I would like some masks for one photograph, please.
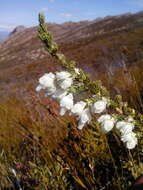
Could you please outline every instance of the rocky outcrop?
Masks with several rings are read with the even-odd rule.
[[[13,35],[13,34],[21,32],[26,29],[26,27],[21,25],[19,26],[18,26],[9,34],[12,35]]]

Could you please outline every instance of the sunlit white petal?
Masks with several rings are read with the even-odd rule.
[[[69,94],[68,95],[63,97],[60,101],[60,107],[62,108],[66,108],[67,110],[71,110],[73,106],[73,95],[71,93]]]
[[[98,101],[93,104],[91,109],[93,113],[99,113],[103,112],[106,108],[107,102],[104,100],[100,100]]]
[[[101,123],[108,119],[111,119],[111,115],[107,114],[103,114],[105,115],[101,115],[98,119],[97,121],[100,123]]]
[[[71,111],[72,113],[76,115],[80,115],[83,111],[86,105],[86,102],[82,101],[78,102],[73,106],[73,107]]]
[[[84,109],[79,117],[78,129],[82,129],[84,125],[88,122],[88,124],[91,120],[91,116],[89,108],[85,108],[87,109]]]

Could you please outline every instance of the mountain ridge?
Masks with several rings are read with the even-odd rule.
[[[13,34],[21,32],[26,29],[26,27],[22,25],[18,25],[20,26],[15,27],[12,32],[10,32],[9,36],[13,35]]]

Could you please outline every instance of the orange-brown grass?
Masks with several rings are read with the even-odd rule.
[[[59,142],[66,136],[66,127],[69,122],[72,122],[72,119],[67,117],[62,118],[57,115],[48,108],[48,103],[44,108],[44,104],[36,102],[36,99],[34,100],[33,105],[27,101],[27,102],[15,99],[14,97],[9,100],[0,104],[0,127],[1,135],[0,133],[1,156],[0,160],[2,161],[0,165],[1,171],[5,170],[5,172],[1,173],[0,187],[3,188],[4,183],[7,187],[9,182],[5,182],[8,177],[9,173],[9,167],[14,167],[18,162],[22,165],[26,164],[31,161],[31,164],[35,165],[34,160],[34,155],[40,158],[36,159],[47,160],[47,163],[50,157],[48,152],[52,150],[57,147]],[[38,153],[34,153],[33,149],[37,150],[38,148]],[[29,159],[28,157],[29,154]]]
[[[62,117],[58,115],[58,105],[44,97],[40,98],[34,93],[29,93],[29,96],[23,97],[23,100],[19,98],[11,97],[11,99],[0,104],[0,128],[1,132],[0,137],[1,152],[0,157],[0,188],[12,187],[13,185],[11,178],[12,174],[10,169],[13,168],[17,171],[17,176],[23,188],[36,189],[42,189],[46,190],[51,189],[69,189],[70,187],[81,190],[84,189],[96,189],[100,188],[121,189],[127,185],[133,180],[133,176],[124,163],[128,162],[128,155],[122,144],[116,142],[116,136],[111,134],[106,138],[100,131],[99,127],[96,123],[96,119],[93,125],[86,126],[82,132],[77,130],[75,118],[67,116]],[[121,161],[116,153],[117,148],[120,155]],[[124,183],[127,176],[129,177],[127,184]],[[114,148],[110,149],[109,145]],[[122,171],[127,170],[126,173]]]
[[[57,167],[61,170],[65,170],[62,169],[64,162],[62,159],[63,155],[65,156],[65,162],[73,169],[80,166],[80,154],[82,155],[82,145],[84,148],[84,144],[80,143],[81,134],[77,131],[74,119],[68,116],[64,117],[60,117],[57,112],[58,108],[57,104],[46,99],[45,98],[39,99],[39,97],[34,94],[30,94],[30,96],[24,100],[19,100],[13,97],[9,100],[0,104],[0,127],[1,135],[0,133],[1,155],[0,159],[1,161],[0,168],[6,172],[0,173],[1,177],[0,183],[0,187],[8,187],[8,183],[6,180],[10,174],[10,167],[15,167],[21,179],[27,174],[23,174],[21,170],[17,169],[17,165],[22,168],[24,165],[28,165],[31,169],[27,175],[35,179],[33,171],[37,168],[37,172],[42,184],[44,179],[45,180],[45,184],[49,185],[49,182],[45,175],[50,175],[48,174],[43,174],[44,170],[46,172],[46,167],[55,167],[54,172],[50,176],[54,178],[55,173]],[[101,145],[94,143],[90,143],[91,138],[89,138],[89,147],[95,152],[91,153],[95,156],[101,151],[104,155],[105,146],[101,139]],[[69,127],[74,129],[74,133],[71,140],[69,136]],[[72,152],[68,152],[68,145],[73,149]],[[55,155],[54,151],[58,152],[59,156]],[[71,154],[79,155],[77,158]],[[69,142],[67,145],[66,142],[69,138]],[[60,182],[58,180],[57,184],[58,186]],[[55,174],[60,176],[60,173]],[[76,175],[75,178],[79,180]],[[89,150],[88,154],[91,154]],[[60,166],[58,162],[61,162]],[[72,144],[70,145],[70,140]],[[75,141],[79,138],[79,140]],[[78,181],[77,184],[78,187]]]
[[[20,141],[22,138],[30,134],[34,134],[37,138],[40,137],[44,139],[45,139],[45,143],[51,148],[59,139],[64,137],[66,134],[65,128],[68,122],[70,122],[70,118],[61,118],[60,116],[54,115],[50,113],[50,109],[53,109],[48,107],[48,103],[44,108],[44,104],[39,105],[35,103],[35,104],[24,102],[23,100],[16,100],[14,97],[9,100],[0,104],[0,123],[1,133],[0,138],[1,144],[6,150],[10,150],[12,146],[16,146]],[[45,100],[46,104],[48,101]]]

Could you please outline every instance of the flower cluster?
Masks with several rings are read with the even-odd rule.
[[[77,116],[79,121],[78,125],[78,129],[82,129],[83,128],[85,124],[90,122],[92,117],[91,115],[95,113],[101,113],[106,110],[107,100],[107,98],[103,97],[99,100],[92,104],[87,103],[87,101],[80,101],[74,104],[74,100],[73,93],[70,92],[69,89],[73,84],[74,82],[74,78],[69,72],[65,71],[60,71],[62,72],[56,72],[55,74],[50,72],[43,75],[39,80],[39,84],[35,90],[39,92],[41,89],[45,90],[45,94],[46,96],[50,96],[58,101],[60,105],[60,115],[62,115],[62,116],[67,112],[70,114],[76,115]],[[75,75],[79,75],[80,73],[78,68],[76,68],[75,71]]]
[[[136,135],[133,131],[134,127],[135,127],[133,122],[135,121],[133,119],[130,115],[126,120],[128,121],[121,120],[123,121],[116,121],[118,120],[114,117],[108,114],[104,114],[106,115],[102,115],[98,118],[98,122],[102,125],[101,126],[102,131],[106,133],[112,130],[114,127],[115,125],[115,129],[119,130],[119,131],[121,134],[121,142],[122,140],[125,144],[126,142],[126,147],[129,149],[134,149],[137,144],[137,140]]]
[[[117,121],[117,117],[116,119],[113,115],[105,114],[101,115],[101,113],[104,113],[108,107],[109,99],[105,97],[94,95],[93,95],[91,99],[86,99],[88,100],[81,101],[74,103],[74,95],[70,90],[70,89],[74,84],[75,76],[79,75],[81,71],[77,68],[76,69],[75,67],[74,74],[69,73],[71,72],[64,71],[53,73],[47,73],[42,76],[39,80],[39,84],[36,89],[36,91],[40,91],[42,88],[45,92],[45,96],[50,96],[54,99],[58,101],[60,105],[60,115],[63,116],[67,111],[71,116],[71,114],[76,116],[78,120],[78,130],[82,130],[85,125],[91,121],[93,113],[94,114],[100,114],[100,117],[96,121],[101,125],[101,129],[103,133],[106,133],[110,131],[116,126],[115,130],[116,129],[119,130],[121,134],[121,139],[126,145],[128,149],[132,149],[136,146],[137,142],[136,134],[131,131],[134,129],[133,118],[129,117],[127,121]]]
[[[68,92],[69,86],[70,88],[73,83],[73,79],[70,73],[66,71],[62,71],[62,72],[51,73],[47,73],[42,76],[39,80],[39,84],[35,90],[39,92],[41,89],[45,90],[45,96],[51,96],[52,98],[57,100],[60,104],[61,110],[60,109],[60,114],[63,115],[67,112],[65,111],[71,110],[73,106],[73,94]]]
[[[129,149],[133,149],[137,144],[137,140],[136,135],[133,131],[134,127],[135,127],[133,121],[134,121],[133,118],[130,117],[126,120],[128,121],[121,120],[123,121],[118,121],[116,124],[116,128],[120,131],[121,135],[121,140],[125,143],[126,143],[127,148]]]
[[[98,122],[101,124],[101,128],[104,133],[106,133],[112,130],[116,121],[115,118],[108,114],[104,114],[106,115],[102,115],[98,118]]]

